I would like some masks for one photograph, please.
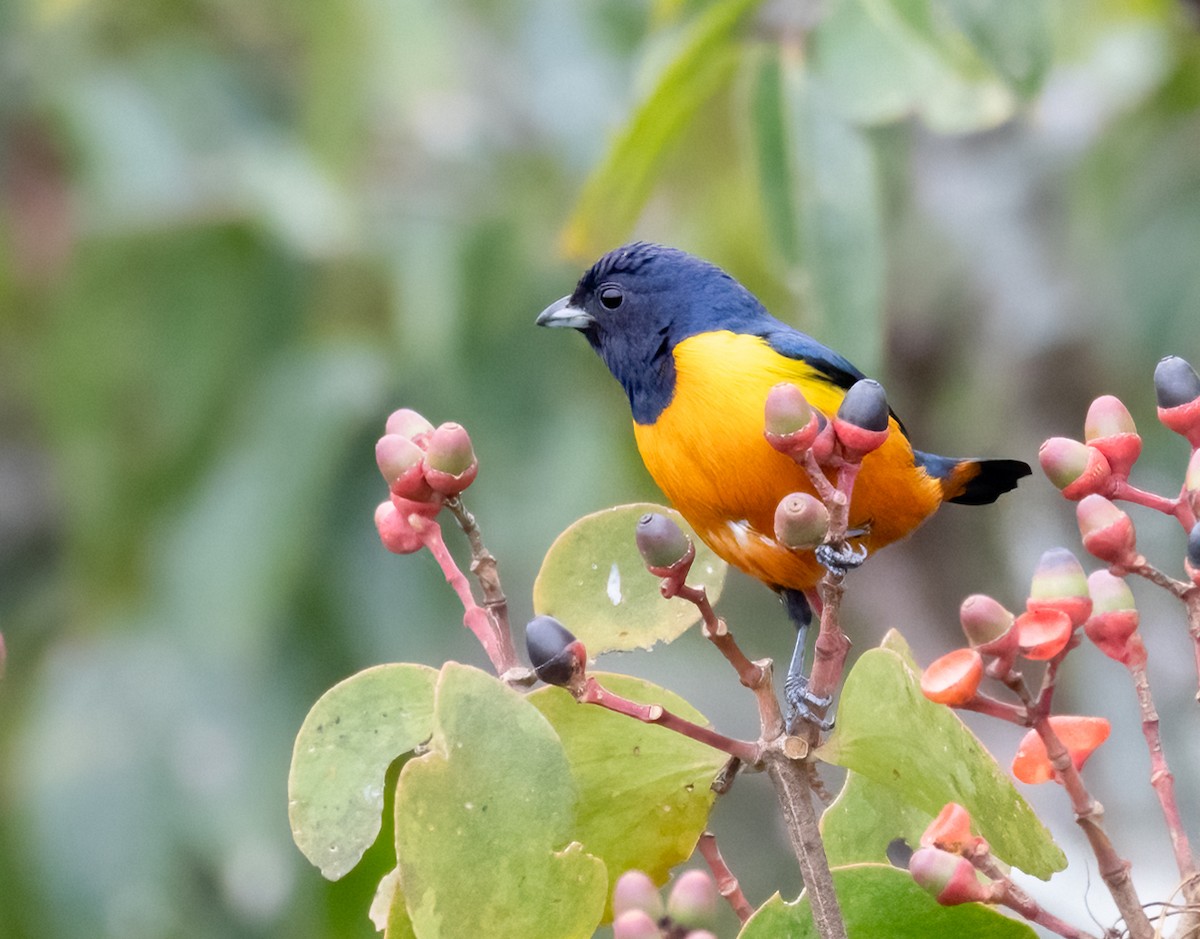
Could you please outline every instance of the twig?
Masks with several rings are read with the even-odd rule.
[[[741,923],[745,923],[753,914],[754,909],[745,896],[736,877],[726,863],[717,845],[715,834],[706,831],[699,838],[697,849],[706,862],[715,879],[718,891],[728,902]]]
[[[1012,909],[1028,921],[1035,923],[1067,939],[1097,939],[1093,935],[1077,928],[1048,912],[1020,887],[1012,881],[987,848],[985,841],[981,850],[965,853],[975,867],[991,878],[996,888],[995,900]]]

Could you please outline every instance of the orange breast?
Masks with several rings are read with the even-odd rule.
[[[812,405],[828,415],[835,413],[845,392],[823,381],[811,365],[776,354],[763,339],[722,331],[694,336],[675,346],[676,386],[672,402],[652,425],[634,424],[637,443],[646,467],[664,493],[709,546],[731,564],[773,586],[807,589],[824,574],[811,552],[797,554],[779,545],[773,537],[773,518],[777,504],[790,492],[813,490],[805,472],[789,458],[776,452],[763,438],[764,406],[769,388],[783,380],[798,384]],[[912,448],[895,423],[885,445],[865,458],[852,498],[850,528],[868,531],[854,542],[873,551],[910,533],[941,504],[941,485],[913,462]]]

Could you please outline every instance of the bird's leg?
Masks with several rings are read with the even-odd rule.
[[[868,555],[867,547],[855,548],[845,540],[838,543],[825,543],[818,546],[815,550],[815,555],[818,562],[835,576],[842,577],[850,570],[856,569],[864,563]]]
[[[824,732],[833,728],[833,720],[823,717],[824,713],[832,701],[832,697],[813,695],[809,690],[809,680],[805,666],[807,633],[813,617],[813,606],[803,591],[792,589],[784,589],[779,592],[786,611],[797,631],[796,643],[784,683],[784,695],[788,705],[787,724],[790,729],[800,721],[816,725]]]

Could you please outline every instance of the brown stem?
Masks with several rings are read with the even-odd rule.
[[[1021,726],[1028,726],[1028,712],[1024,707],[997,699],[978,692],[971,700],[955,706],[960,709],[973,711],[984,714]]]
[[[754,909],[745,896],[736,877],[726,863],[717,845],[715,834],[707,831],[700,836],[697,847],[715,878],[718,891],[728,902],[741,923],[745,923],[753,913]]]
[[[789,759],[778,751],[770,751],[765,756],[766,768],[774,786],[794,852],[798,860],[817,931],[821,939],[846,939],[846,932],[813,805],[810,774],[815,771],[810,764]]]
[[[581,703],[594,704],[649,724],[657,724],[738,758],[747,763],[756,764],[761,760],[761,748],[756,744],[731,738],[680,717],[657,704],[641,704],[622,697],[604,688],[592,677],[588,677],[579,689],[572,692]]]
[[[1069,796],[1077,823],[1083,831],[1097,859],[1099,872],[1115,902],[1132,939],[1152,939],[1154,931],[1142,907],[1129,875],[1129,862],[1120,857],[1101,824],[1103,809],[1086,788],[1067,750],[1050,725],[1048,715],[1042,714],[1034,718],[1033,727],[1046,747],[1047,755],[1058,779]]]

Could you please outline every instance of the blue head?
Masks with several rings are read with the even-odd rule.
[[[646,242],[635,242],[616,249],[600,259],[581,277],[573,293],[547,308],[537,319],[538,325],[572,327],[583,333],[628,394],[635,421],[650,424],[670,402],[675,383],[674,346],[690,336],[718,329],[757,333],[778,324],[747,289],[715,265],[680,250]]]

